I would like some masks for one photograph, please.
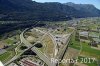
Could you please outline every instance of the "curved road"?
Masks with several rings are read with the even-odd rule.
[[[48,66],[55,66],[51,63],[50,59],[39,50],[35,47],[35,46],[30,49],[35,52],[39,57],[39,58],[45,62]],[[31,47],[33,45],[27,41],[24,37],[24,32],[28,30],[27,29],[23,31],[20,36],[21,42],[25,44],[27,47]]]

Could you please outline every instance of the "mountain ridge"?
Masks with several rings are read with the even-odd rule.
[[[51,2],[41,3],[30,0],[0,0],[0,14],[3,14],[7,16],[2,17],[1,15],[0,18],[1,16],[0,20],[33,20],[44,21],[48,21],[52,20],[50,21],[68,20],[74,18],[80,18],[91,17],[95,17],[100,16],[100,10],[91,5],[84,5],[85,6],[78,4],[74,4],[74,3],[71,5],[67,4],[69,3],[64,4],[57,2]],[[88,6],[88,8],[86,7]]]
[[[84,10],[86,12],[90,12],[92,14],[94,11],[97,16],[99,12],[100,15],[100,10],[95,7],[94,5],[90,4],[77,4],[70,2],[64,4],[72,7],[76,9],[77,10]]]

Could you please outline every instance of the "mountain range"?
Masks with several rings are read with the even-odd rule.
[[[55,21],[64,20],[68,20],[74,18],[78,18],[93,17],[99,17],[100,15],[100,10],[95,7],[94,5],[88,4],[75,4],[71,2],[66,3],[50,2],[41,3],[30,0],[0,0],[0,20],[29,20],[44,21]]]

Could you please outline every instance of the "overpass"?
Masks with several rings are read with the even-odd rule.
[[[51,63],[50,59],[39,50],[34,46],[30,49],[37,54],[41,60],[42,60],[49,66],[55,66]],[[21,42],[25,44],[27,47],[31,47],[33,45],[27,41],[24,37],[24,32],[28,30],[26,28],[20,35]],[[35,45],[35,44],[34,43],[34,45]]]

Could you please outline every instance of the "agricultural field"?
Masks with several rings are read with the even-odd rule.
[[[100,48],[99,50],[100,42],[99,44],[100,40],[100,28],[99,24],[100,26],[100,21],[97,20],[99,19],[90,20],[92,19],[84,19],[79,22],[79,26],[78,29],[80,26],[80,29],[76,30],[77,31],[73,34],[69,47],[79,50],[80,50],[80,55],[79,53],[78,59],[81,58],[95,58],[95,61],[93,63],[76,63],[77,66],[79,66],[83,64],[83,66],[86,66],[84,65],[89,66],[97,66],[98,62],[99,59],[100,61]],[[93,42],[95,43],[90,43]],[[78,61],[80,62],[80,60]]]

